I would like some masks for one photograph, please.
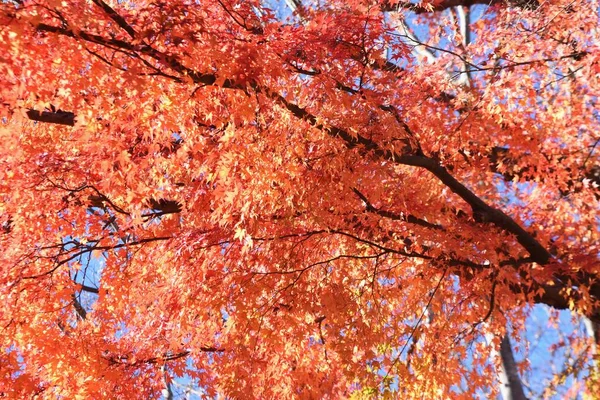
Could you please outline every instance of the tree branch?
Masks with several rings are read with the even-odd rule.
[[[500,353],[503,369],[505,376],[505,382],[501,382],[507,386],[502,391],[504,400],[527,400],[519,374],[516,362],[515,361],[508,334],[506,334],[501,341]]]
[[[105,13],[120,27],[124,30],[133,38],[135,38],[136,33],[132,26],[129,25],[124,18],[120,15],[111,7],[102,0],[92,0],[93,3],[102,8]]]
[[[394,213],[386,210],[382,210],[374,207],[369,201],[364,194],[362,194],[357,188],[352,188],[353,191],[365,204],[366,211],[375,213],[385,218],[388,218],[393,220],[397,220],[421,226],[432,229],[439,230],[445,229],[440,225],[431,223],[423,219],[414,216],[409,214],[407,215]]]
[[[544,182],[547,178],[542,174],[535,176],[529,176],[533,169],[527,166],[515,168],[519,163],[519,156],[513,155],[510,148],[498,146],[494,146],[488,156],[491,171],[500,175],[507,181],[511,181],[517,179],[524,181],[534,180],[537,182]],[[594,165],[587,168],[581,167],[582,170],[580,176],[573,176],[565,183],[570,189],[560,193],[564,195],[568,194],[576,182],[580,182],[587,179],[596,184],[600,190],[600,165]],[[503,171],[500,171],[499,164],[504,164],[507,168]],[[564,161],[558,158],[557,162]],[[599,190],[597,196],[600,196]]]
[[[517,240],[529,253],[537,264],[547,264],[551,257],[550,253],[529,233],[502,211],[490,206],[450,174],[447,169],[431,158],[423,155],[399,154],[393,151],[383,149],[375,142],[361,135],[352,135],[347,131],[333,126],[327,127],[318,122],[317,118],[302,108],[289,102],[278,94],[271,94],[271,97],[276,99],[286,107],[296,117],[307,121],[314,127],[327,133],[331,136],[342,139],[348,148],[354,148],[358,146],[378,157],[403,165],[423,168],[429,171],[434,175],[446,186],[471,206],[475,219],[484,223],[490,223],[516,236]]]
[[[148,243],[172,239],[173,238],[169,236],[164,237],[158,237],[139,239],[139,240],[127,243],[121,243],[114,245],[110,245],[100,246],[98,245],[86,246],[82,251],[80,247],[73,250],[81,250],[74,253],[68,254],[67,258],[61,260],[57,260],[60,255],[51,257],[57,259],[56,263],[50,270],[40,273],[32,275],[22,276],[21,279],[32,280],[30,279],[35,279],[52,274],[55,271],[61,266],[85,254],[95,251],[113,250],[116,249],[142,245]]]
[[[80,284],[80,290],[83,291],[90,293],[97,294],[99,294],[99,289],[82,284]]]
[[[298,119],[304,120],[317,129],[321,130],[331,136],[342,140],[348,148],[355,148],[359,147],[361,151],[395,163],[427,169],[445,185],[470,205],[475,219],[483,223],[491,223],[507,232],[516,236],[517,240],[531,255],[531,261],[540,264],[546,264],[551,257],[548,251],[530,234],[506,214],[488,205],[450,174],[447,169],[432,158],[419,154],[405,153],[401,154],[381,148],[376,142],[360,135],[354,135],[343,129],[333,126],[326,126],[318,121],[317,117],[299,106],[288,101],[282,96],[254,83],[253,90],[263,93],[283,106]],[[165,63],[174,70],[190,77],[196,84],[213,85],[216,81],[216,75],[199,73],[186,67],[173,57],[165,55],[146,45],[136,46],[126,42],[114,39],[109,39],[96,35],[80,31],[76,34],[71,30],[40,24],[38,29],[88,41],[101,45],[108,45],[131,51],[136,51]],[[562,296],[545,294],[537,297],[540,301],[548,303],[559,308],[563,308],[565,300]],[[242,86],[231,80],[225,80],[220,87],[247,90],[247,85]]]
[[[536,9],[539,5],[538,0],[442,0],[434,5],[430,3],[413,3],[406,1],[397,2],[388,0],[381,3],[381,11],[386,12],[396,12],[400,10],[408,10],[418,14],[444,11],[450,8],[460,6],[464,6],[468,7],[477,4],[491,6],[496,4],[528,9]]]
[[[74,126],[75,122],[75,114],[72,112],[66,112],[61,110],[53,111],[38,111],[31,109],[26,113],[29,118],[34,121],[56,124],[70,126]]]
[[[288,109],[295,117],[306,121],[311,125],[333,137],[342,139],[348,148],[362,147],[362,150],[380,158],[400,164],[427,169],[456,194],[471,206],[475,218],[481,222],[488,222],[516,236],[518,242],[527,250],[537,263],[546,264],[551,257],[550,253],[529,233],[502,211],[488,205],[449,173],[446,168],[433,159],[423,155],[399,154],[393,151],[383,149],[374,141],[358,134],[354,135],[343,129],[333,126],[326,126],[318,121],[317,117],[301,107],[286,100],[283,96],[257,84],[252,84],[253,89],[258,92],[262,92]],[[139,51],[159,60],[163,60],[174,70],[190,77],[197,84],[214,85],[218,78],[213,74],[203,74],[186,67],[173,57],[165,55],[146,45],[136,46],[126,42],[115,39],[109,39],[82,31],[75,33],[71,30],[39,23],[38,29],[88,41],[103,45],[108,44],[130,50]],[[227,79],[220,86],[224,88],[230,88],[246,90],[247,86],[238,84],[234,81]]]

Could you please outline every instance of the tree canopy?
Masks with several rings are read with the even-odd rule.
[[[599,4],[594,0],[425,0],[419,3],[390,0],[267,1],[253,0],[190,1],[29,0],[0,2],[0,339],[0,392],[8,397],[89,398],[170,398],[172,383],[183,377],[208,396],[236,398],[368,398],[384,395],[406,398],[469,398],[496,391],[497,352],[508,330],[519,333],[536,303],[572,313],[600,327],[599,235],[600,181],[600,34],[597,27]],[[587,366],[594,369],[593,338],[580,335],[569,338]],[[587,371],[587,392],[598,390],[598,372]]]

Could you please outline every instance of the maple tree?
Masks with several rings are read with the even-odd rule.
[[[507,342],[507,327],[519,333],[535,303],[572,313],[600,327],[599,207],[600,191],[599,123],[600,59],[597,0],[436,0],[413,3],[391,0],[286,1],[289,16],[276,12],[273,4],[254,0],[87,1],[27,0],[0,3],[0,223],[0,327],[4,350],[0,355],[0,392],[9,397],[154,398],[178,376],[191,380],[209,396],[220,394],[234,398],[367,398],[378,395],[426,398],[471,398],[482,390],[495,390],[496,350]],[[592,338],[578,335],[568,338],[584,361],[596,358]],[[588,371],[587,392],[598,389],[598,372]]]

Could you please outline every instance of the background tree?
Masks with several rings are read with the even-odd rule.
[[[0,334],[6,350],[2,353],[0,381],[4,395],[77,398],[173,396],[177,376],[193,381],[201,396],[278,398],[371,397],[378,395],[426,398],[493,396],[498,390],[496,371],[506,371],[511,397],[525,396],[506,330],[518,341],[535,303],[583,317],[593,334],[563,333],[569,363],[543,395],[549,395],[569,376],[572,390],[598,393],[594,330],[600,322],[599,239],[598,94],[600,90],[597,1],[495,1],[439,0],[417,4],[394,1],[152,1],[118,2],[45,0],[0,3],[0,138],[1,297]]]

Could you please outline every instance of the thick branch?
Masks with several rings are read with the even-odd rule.
[[[83,291],[88,292],[88,293],[99,294],[99,290],[100,289],[96,288],[81,284],[80,288],[82,292]]]
[[[348,131],[335,127],[326,127],[319,123],[316,117],[300,107],[285,100],[282,96],[270,94],[298,118],[305,120],[318,129],[325,131],[331,136],[343,139],[347,147],[352,148],[360,146],[374,155],[387,160],[400,164],[427,169],[456,194],[471,206],[475,219],[481,222],[491,223],[505,231],[515,235],[518,241],[530,254],[534,261],[540,264],[546,264],[552,258],[550,254],[535,238],[501,210],[491,207],[449,173],[447,169],[431,158],[422,155],[402,154],[383,149],[375,142],[361,135],[352,135]]]
[[[524,392],[523,387],[513,353],[508,335],[505,335],[501,343],[500,349],[500,353],[504,372],[506,376],[506,382],[502,383],[508,386],[503,391],[504,400],[528,400]]]
[[[133,38],[135,38],[136,34],[135,30],[128,24],[124,18],[120,15],[112,8],[102,0],[92,0],[94,4],[95,4],[102,8],[105,13],[120,27],[124,30]]]
[[[87,316],[87,312],[83,306],[81,304],[75,293],[72,296],[73,305],[77,314],[81,319],[81,320],[85,320]]]
[[[102,36],[82,31],[77,31],[77,33],[70,29],[63,28],[41,23],[36,26],[38,31],[53,33],[77,39],[79,38],[89,42],[131,52],[138,52],[165,64],[174,70],[182,74],[190,77],[194,83],[204,85],[213,85],[218,80],[215,74],[203,74],[186,67],[173,57],[160,52],[145,44],[135,45],[125,41],[112,38],[106,38]],[[244,87],[236,84],[230,80],[225,80],[220,86],[224,88],[231,88],[244,89]]]
[[[72,112],[67,112],[59,110],[57,111],[42,111],[42,112],[31,109],[26,112],[27,116],[32,120],[41,122],[57,124],[61,125],[74,126],[75,122],[75,114]]]

